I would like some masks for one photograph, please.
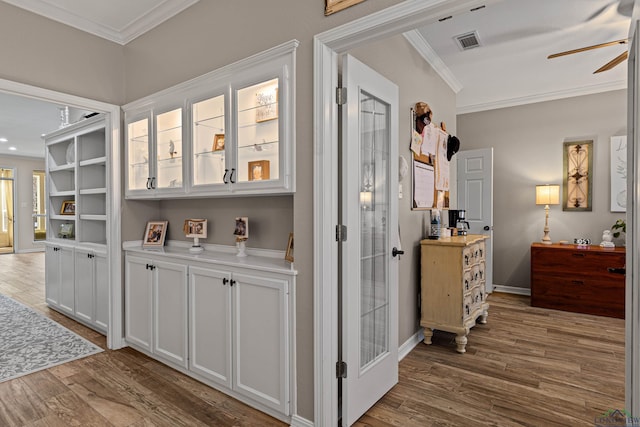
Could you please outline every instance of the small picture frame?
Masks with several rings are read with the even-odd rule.
[[[143,247],[160,247],[164,246],[167,230],[168,225],[168,221],[149,221],[146,227],[143,242]]]
[[[60,212],[61,215],[75,215],[75,200],[65,200],[67,201],[63,201]]]
[[[59,238],[72,239],[75,237],[74,234],[74,224],[72,223],[62,223],[64,224],[60,224],[58,236]]]
[[[216,134],[215,133],[213,142],[212,151],[223,151],[225,148],[225,135],[223,134]]]
[[[248,239],[249,232],[248,229],[248,217],[235,217],[235,225],[234,234],[237,240],[244,240]]]
[[[278,118],[278,89],[277,85],[271,85],[261,89],[256,92],[256,102],[257,106],[256,111],[256,123],[260,123],[276,119]]]
[[[293,249],[294,251],[294,235],[292,231],[289,235],[286,252],[285,255],[285,260],[290,262],[294,262]]]
[[[248,181],[270,180],[270,162],[267,160],[259,160],[257,161],[252,161],[248,162]]]
[[[187,219],[184,223],[183,230],[186,238],[207,238],[207,219]]]

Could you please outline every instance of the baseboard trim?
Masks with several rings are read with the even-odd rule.
[[[22,249],[15,251],[15,253],[29,253],[44,252],[45,250],[44,245],[42,248],[38,248]]]
[[[314,423],[311,421],[296,414],[294,414],[291,418],[291,422],[290,426],[295,427],[314,427]]]
[[[401,345],[398,350],[398,360],[400,361],[410,353],[419,343],[423,341],[424,337],[423,329],[421,329],[412,336]]]
[[[500,292],[520,295],[529,296],[531,295],[531,291],[530,288],[517,287],[494,285],[494,292]]]

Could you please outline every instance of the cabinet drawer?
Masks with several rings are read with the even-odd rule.
[[[532,282],[532,306],[550,308],[575,312],[624,318],[625,303],[625,282],[623,276],[616,280],[600,280],[596,277],[570,277],[547,274],[537,274]]]
[[[623,268],[625,265],[625,254],[620,252],[592,252],[589,250],[546,250],[534,247],[532,250],[532,272],[554,275],[568,274],[573,276],[580,275],[586,277],[608,280],[612,276],[608,271],[608,267],[617,268]]]

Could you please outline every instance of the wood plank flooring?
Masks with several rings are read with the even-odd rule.
[[[431,347],[421,343],[401,362],[399,383],[356,423],[359,427],[416,426],[594,426],[594,418],[610,408],[624,408],[624,320],[556,311],[530,307],[528,297],[494,293],[489,298],[490,306],[488,324],[475,326],[470,333],[466,355],[455,353],[454,335],[436,331]],[[0,384],[0,427],[114,426],[148,427],[153,426],[284,426],[284,424],[131,349],[105,352]],[[44,253],[0,255],[0,292],[33,307],[105,349],[105,337],[47,308],[44,302]]]

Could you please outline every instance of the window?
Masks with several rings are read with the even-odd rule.
[[[46,240],[46,218],[45,187],[45,172],[40,170],[33,170],[33,199],[32,203],[33,207],[33,214],[32,214],[34,226],[34,241]]]

